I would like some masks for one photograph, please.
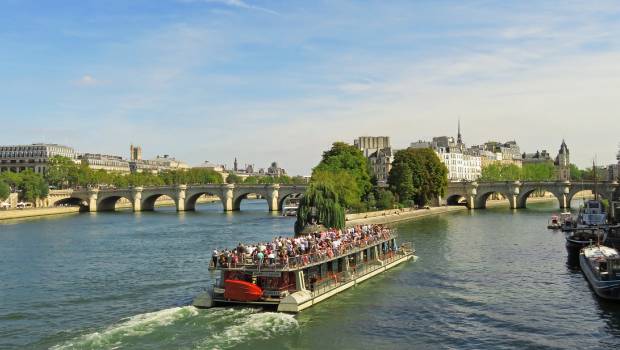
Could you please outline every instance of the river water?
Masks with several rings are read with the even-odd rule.
[[[65,349],[375,349],[422,349],[539,348],[560,349],[591,348],[610,349],[620,347],[620,305],[599,300],[591,290],[579,270],[569,265],[562,235],[546,230],[547,217],[557,210],[552,204],[532,204],[529,209],[516,211],[500,208],[447,214],[397,225],[401,240],[412,240],[415,244],[419,260],[400,266],[297,315],[280,314],[245,308],[219,308],[200,310],[188,306],[193,296],[210,283],[212,276],[206,269],[213,247],[232,247],[240,241],[258,241],[291,232],[293,220],[268,213],[265,201],[244,201],[241,212],[226,214],[215,204],[200,206],[196,212],[176,213],[171,208],[137,214],[129,212],[86,214],[0,223],[0,348]]]

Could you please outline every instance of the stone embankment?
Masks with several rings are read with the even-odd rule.
[[[22,209],[0,210],[0,220],[19,219],[38,217],[45,216],[67,214],[78,213],[81,209],[78,207],[52,207],[48,208],[32,208]]]
[[[385,224],[408,220],[412,220],[435,215],[459,211],[468,210],[466,206],[444,206],[440,207],[431,207],[427,209],[413,209],[409,208],[385,210],[355,214],[346,214],[346,221],[347,225],[354,225],[367,223],[372,224]],[[507,200],[488,200],[487,207],[509,206]],[[528,199],[528,203],[555,201],[555,197],[535,197]]]
[[[431,207],[428,209],[412,209],[408,208],[400,209],[395,209],[379,211],[354,214],[348,214],[346,217],[347,225],[354,225],[367,223],[372,224],[385,224],[414,219],[451,212],[466,210],[468,209],[464,206],[445,206],[441,207]]]

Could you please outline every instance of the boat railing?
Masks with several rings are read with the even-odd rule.
[[[227,261],[223,263],[218,263],[218,267],[232,269],[240,269],[271,270],[294,269],[324,262],[339,258],[373,245],[396,238],[396,234],[393,231],[388,233],[384,233],[377,237],[372,237],[355,242],[342,243],[336,249],[329,247],[316,252],[293,256],[289,256],[274,258],[263,258],[261,261],[251,257],[244,253],[243,262],[239,262]],[[215,269],[216,267],[211,260],[209,269]]]
[[[400,249],[406,254],[411,254],[415,253],[415,248],[413,242],[409,241],[407,242],[402,242],[400,245]]]
[[[369,262],[363,263],[359,263],[355,265],[351,265],[349,270],[336,273],[328,273],[326,277],[318,280],[308,286],[314,298],[315,297],[338,287],[343,284],[362,276],[368,273],[372,272],[401,258],[407,254],[407,248],[403,249],[403,244],[401,244],[401,249],[397,251],[388,251],[377,256],[377,258]],[[414,252],[412,243],[410,252]]]

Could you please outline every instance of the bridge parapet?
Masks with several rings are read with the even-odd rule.
[[[500,193],[509,200],[511,209],[525,208],[527,199],[531,194],[537,191],[551,192],[558,200],[560,208],[570,208],[571,201],[576,194],[583,190],[596,190],[604,198],[610,199],[620,195],[619,190],[620,185],[617,181],[609,182],[579,181],[581,182],[559,181],[502,181],[500,182],[457,182],[449,184],[446,196],[448,204],[453,204],[450,199],[459,198],[465,198],[467,205],[470,209],[485,208],[487,198],[493,193]]]

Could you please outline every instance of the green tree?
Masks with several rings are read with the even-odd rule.
[[[582,171],[582,180],[589,181],[594,181],[595,179],[595,174],[592,167],[590,167]],[[598,181],[602,181],[606,180],[607,174],[606,169],[602,167],[598,166],[596,168],[596,180]]]
[[[398,159],[397,162],[395,157],[395,162],[392,163],[392,168],[389,173],[388,179],[388,183],[391,189],[397,196],[399,202],[404,203],[413,201],[416,190],[413,181],[413,174],[410,165],[406,161]]]
[[[361,196],[365,196],[372,189],[371,179],[369,173],[367,159],[357,147],[341,142],[335,142],[330,150],[324,152],[320,163],[313,170],[313,174],[317,171],[333,171],[331,172],[345,171],[352,175],[356,182]]]
[[[29,169],[18,174],[22,177],[22,181],[18,187],[21,193],[20,194],[22,199],[29,202],[33,202],[37,199],[41,198],[45,198],[48,194],[48,185],[44,178],[39,174],[33,172],[33,171]]]
[[[579,181],[581,180],[583,175],[583,171],[578,168],[575,164],[570,164],[570,179],[573,181]]]
[[[345,219],[344,208],[340,205],[337,193],[329,184],[315,182],[310,184],[300,201],[297,214],[297,220],[295,224],[295,232],[299,234],[309,222],[312,212],[312,208],[315,208],[315,214],[318,222],[329,228],[344,228],[345,224]]]
[[[300,176],[295,176],[291,178],[291,184],[298,185],[306,184],[308,183],[308,179],[306,177]]]
[[[4,200],[7,199],[10,193],[10,188],[8,184],[3,181],[0,180],[0,200]]]
[[[540,163],[524,164],[522,167],[522,174],[521,179],[527,181],[550,181],[555,180],[555,168],[552,162],[544,162]]]
[[[393,209],[395,204],[396,203],[394,194],[390,191],[385,189],[377,189],[375,192],[376,204],[376,208],[379,210]]]
[[[392,164],[392,168],[388,177],[388,183],[392,191],[398,195],[398,200],[407,206],[411,200],[415,201],[418,205],[426,205],[429,199],[444,195],[448,185],[447,174],[447,169],[432,149],[405,149],[395,153],[394,160]]]
[[[8,185],[11,189],[15,190],[18,188],[22,181],[22,177],[19,173],[9,172],[8,171],[0,173],[0,181],[2,181]]]
[[[74,180],[75,182],[76,173],[78,170],[78,165],[74,161],[69,158],[60,155],[56,155],[49,159],[49,166],[47,171],[45,177],[48,183],[59,188],[65,188],[72,185],[75,185]]]
[[[482,168],[481,176],[479,180],[482,181],[487,181],[491,182],[496,181],[514,181],[518,180],[522,178],[522,172],[521,168],[514,164],[504,164],[492,163]]]
[[[235,174],[232,173],[228,175],[228,176],[226,179],[226,183],[231,184],[243,183],[243,179],[239,176]]]
[[[326,184],[337,193],[340,205],[344,208],[350,208],[359,206],[362,193],[358,186],[358,183],[354,177],[350,172],[343,170],[315,170],[312,175],[311,182],[321,183]]]
[[[243,183],[246,184],[258,184],[259,182],[259,178],[256,176],[249,176],[243,180]]]

